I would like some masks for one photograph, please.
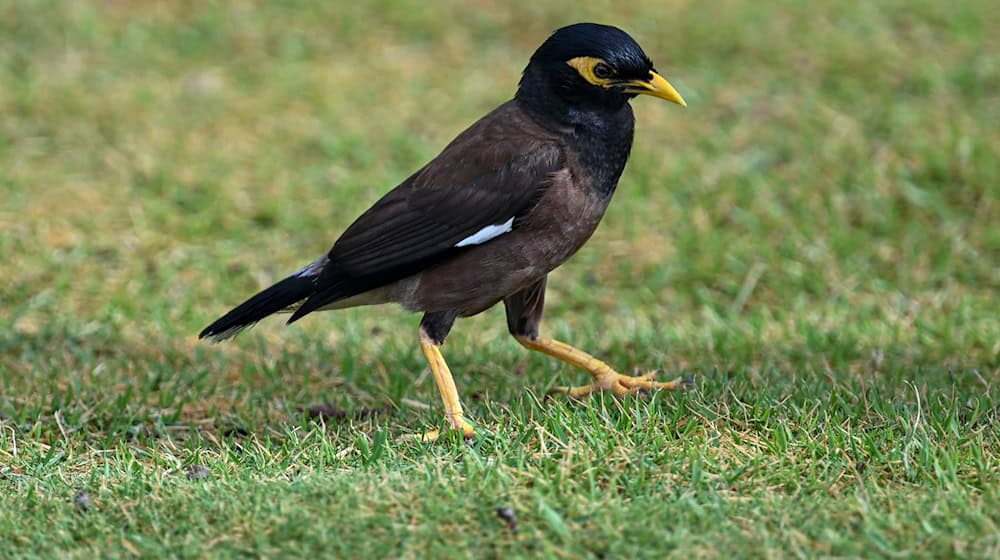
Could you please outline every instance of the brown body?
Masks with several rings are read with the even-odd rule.
[[[581,166],[574,165],[578,157],[566,140],[572,130],[551,131],[541,126],[513,100],[499,107],[459,135],[437,158],[399,187],[401,193],[472,181],[474,177],[455,177],[470,168],[494,169],[517,160],[526,170],[514,169],[511,174],[516,177],[529,176],[542,183],[539,187],[517,183],[509,185],[498,184],[496,188],[538,189],[539,197],[518,221],[518,227],[491,240],[454,251],[448,258],[413,275],[326,305],[321,309],[338,309],[355,306],[398,302],[411,311],[434,312],[453,311],[459,318],[478,314],[511,295],[537,283],[576,252],[596,230],[612,197],[593,186],[593,180]],[[462,166],[442,165],[446,162],[464,162]],[[539,175],[537,169],[552,170]],[[316,263],[326,269],[328,263]],[[410,210],[406,205],[398,211]]]
[[[518,108],[513,101],[499,108],[483,126],[497,129],[499,135],[529,135],[540,140],[538,145],[531,145],[526,149],[562,155],[559,159],[567,162],[566,166],[549,174],[545,180],[549,183],[537,204],[524,218],[520,227],[497,238],[504,243],[474,245],[463,253],[420,273],[416,279],[412,295],[401,302],[405,307],[417,311],[434,311],[455,310],[460,317],[474,315],[494,305],[504,298],[539,281],[574,254],[596,230],[611,199],[590,187],[590,177],[575,175],[568,170],[576,156],[555,137],[551,137]],[[474,135],[478,132],[475,127],[467,132]]]
[[[552,186],[548,189],[542,202],[527,218],[523,228],[511,232],[502,247],[492,250],[485,246],[478,246],[459,256],[419,274],[412,300],[402,302],[407,308],[423,311],[457,310],[459,316],[469,316],[482,312],[504,298],[536,283],[574,254],[590,237],[596,229],[610,201],[609,197],[599,195],[571,177],[567,170],[555,174]]]

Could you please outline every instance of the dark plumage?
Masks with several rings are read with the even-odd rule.
[[[452,378],[438,349],[457,317],[474,315],[504,300],[510,331],[524,346],[550,354],[592,372],[596,381],[593,386],[563,390],[577,397],[602,388],[624,393],[643,389],[674,388],[675,384],[621,376],[603,363],[571,347],[538,336],[547,275],[581,247],[597,227],[615,189],[631,149],[634,120],[628,101],[639,94],[649,94],[684,105],[681,97],[657,72],[636,41],[617,28],[594,24],[578,24],[555,31],[533,54],[514,97],[458,135],[437,157],[375,203],[342,234],[328,254],[237,307],[203,330],[200,338],[226,339],[274,312],[294,308],[290,323],[316,310],[393,302],[426,314],[421,323],[421,345],[430,361],[453,428],[472,433],[463,418]]]

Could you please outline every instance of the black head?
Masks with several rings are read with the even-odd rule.
[[[578,23],[557,30],[536,50],[524,72],[517,98],[531,100],[548,105],[558,104],[581,110],[618,110],[637,94],[648,94],[685,106],[683,99],[669,83],[655,71],[652,63],[639,45],[625,32],[615,27],[591,23]],[[545,99],[554,96],[558,99]]]

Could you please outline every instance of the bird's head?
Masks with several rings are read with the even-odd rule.
[[[600,108],[617,109],[637,95],[650,95],[685,106],[684,100],[671,84],[654,69],[653,64],[633,38],[616,27],[591,23],[580,23],[558,29],[536,50],[525,70],[518,93],[519,97],[546,97],[554,93],[567,105],[582,108]]]

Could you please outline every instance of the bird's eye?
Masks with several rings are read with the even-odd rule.
[[[612,77],[613,71],[608,65],[603,63],[600,63],[595,66],[593,70],[594,76],[600,79],[608,79]]]

